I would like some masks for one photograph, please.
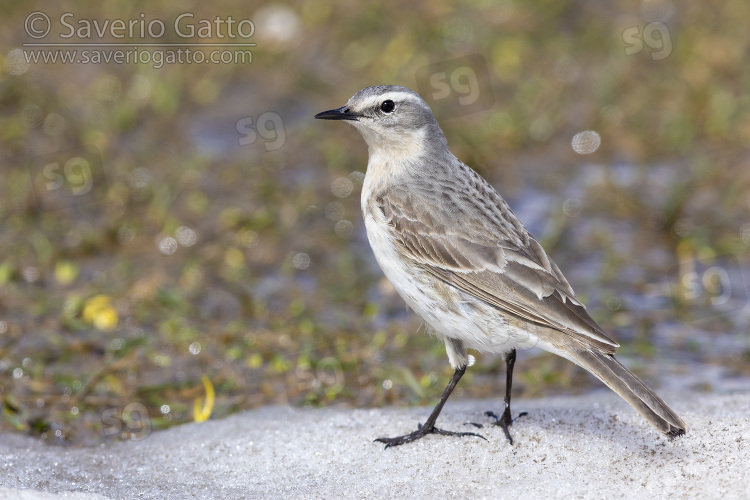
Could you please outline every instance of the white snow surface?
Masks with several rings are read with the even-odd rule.
[[[488,439],[431,435],[413,443],[385,450],[374,438],[409,433],[430,414],[431,408],[417,407],[370,409],[301,410],[287,407],[266,407],[222,419],[186,425],[155,433],[139,442],[114,443],[92,448],[51,447],[29,437],[7,434],[0,436],[0,499],[49,499],[254,498],[576,498],[750,498],[750,393],[720,395],[692,392],[662,394],[689,425],[688,435],[670,442],[611,392],[599,392],[584,396],[513,400],[513,410],[530,412],[511,427],[515,443],[510,447],[500,427],[486,425],[478,431]],[[466,421],[491,423],[484,410],[502,411],[500,400],[450,400],[438,420],[438,427],[450,430],[475,430]]]

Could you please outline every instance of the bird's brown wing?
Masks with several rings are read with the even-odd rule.
[[[533,324],[558,330],[575,338],[584,344],[608,353],[614,353],[619,345],[605,334],[585,310],[585,306],[579,302],[566,279],[538,242],[531,237],[499,195],[487,185],[491,192],[482,193],[484,200],[479,206],[468,197],[452,206],[449,199],[415,195],[415,190],[396,186],[374,200],[375,208],[392,229],[394,238],[402,256],[437,278],[484,302]],[[492,197],[491,204],[486,203],[488,195]]]

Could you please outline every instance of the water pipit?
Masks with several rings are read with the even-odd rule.
[[[392,438],[378,438],[389,447],[407,443],[431,433],[462,436],[479,434],[441,430],[434,425],[441,409],[467,368],[467,349],[506,355],[507,367],[505,410],[497,420],[512,445],[508,428],[512,423],[510,408],[512,373],[517,349],[537,346],[561,356],[585,368],[622,397],[660,431],[671,438],[684,434],[687,426],[649,387],[613,357],[619,345],[596,325],[557,266],[510,209],[506,201],[485,180],[451,153],[444,135],[427,104],[418,94],[402,86],[371,86],[356,93],[345,106],[317,114],[314,118],[347,121],[359,131],[368,145],[369,159],[361,197],[361,207],[369,241],[378,263],[399,294],[445,344],[454,375],[427,421],[412,433]]]

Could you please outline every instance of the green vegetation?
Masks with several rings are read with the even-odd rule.
[[[292,404],[301,408],[336,405],[428,404],[438,397],[451,371],[441,344],[427,334],[378,270],[365,239],[358,198],[368,155],[363,141],[350,126],[313,121],[314,113],[343,105],[352,93],[369,84],[396,83],[418,89],[418,69],[474,53],[483,56],[494,89],[488,110],[462,115],[457,107],[434,105],[454,153],[494,183],[556,260],[598,321],[621,341],[623,355],[689,370],[692,364],[714,364],[748,376],[749,334],[739,309],[717,309],[710,299],[722,295],[721,278],[707,272],[714,266],[734,275],[747,266],[750,241],[750,67],[745,60],[750,47],[749,4],[733,0],[720,5],[645,2],[642,13],[633,3],[492,2],[359,4],[316,1],[293,6],[232,1],[186,6],[92,2],[75,7],[75,19],[163,19],[167,25],[186,10],[198,19],[247,18],[256,22],[252,64],[45,64],[25,64],[20,44],[34,41],[22,31],[31,8],[18,1],[0,6],[0,403],[0,428],[41,436],[52,442],[86,443],[129,434],[106,431],[101,413],[139,401],[146,407],[153,430],[194,420],[194,400],[206,397],[203,374],[215,390],[213,418],[265,404]],[[568,362],[545,354],[521,352],[517,366],[518,397],[588,389],[596,383]],[[456,392],[462,396],[502,398],[504,363],[474,353],[478,360]],[[666,58],[655,38],[639,53],[628,56],[625,31],[637,26],[641,33],[650,21],[644,11],[664,16],[671,50]],[[579,155],[570,146],[574,134],[596,130],[602,144],[593,154]],[[702,286],[699,298],[687,290],[693,270]],[[647,378],[655,372],[653,364],[628,363]],[[741,289],[733,288],[732,304],[742,304]],[[706,348],[733,339],[730,349]],[[174,35],[160,41],[182,44]],[[46,12],[55,21],[63,11]]]

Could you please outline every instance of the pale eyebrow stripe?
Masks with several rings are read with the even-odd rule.
[[[390,99],[396,101],[403,101],[407,100],[418,103],[418,98],[412,94],[400,91],[394,91],[383,94],[371,96],[366,99],[362,104],[362,108],[367,108],[376,104],[384,100]]]

